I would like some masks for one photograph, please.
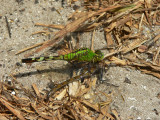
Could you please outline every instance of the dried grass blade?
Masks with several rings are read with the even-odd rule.
[[[86,120],[95,120],[89,116],[89,115],[82,112],[77,111],[79,112],[76,113],[80,114],[81,118],[82,118]]]
[[[127,64],[129,65],[141,67],[148,67],[153,69],[153,70],[158,72],[159,70],[160,72],[160,66],[154,65],[151,63],[143,61],[145,60],[140,60],[141,63],[132,62]],[[131,61],[132,61],[132,60],[131,59]]]
[[[48,27],[58,29],[63,29],[64,27],[64,25],[51,24],[49,25],[38,23],[34,24],[37,26],[39,26]]]
[[[97,119],[98,120],[103,120],[105,117],[105,115],[100,114]]]
[[[31,104],[31,105],[40,116],[45,119],[52,120],[53,120],[53,118],[45,115],[38,111],[38,110],[35,105]]]
[[[58,113],[58,117],[57,115],[58,119],[58,120],[62,120],[62,118],[59,108],[57,111]]]
[[[153,75],[154,76],[160,79],[160,73],[159,72],[155,72],[144,69],[140,69],[141,71],[147,74]],[[159,81],[158,80],[158,82],[159,82]]]
[[[139,0],[137,3],[136,1],[133,5],[134,7],[133,8],[131,7],[132,8],[128,10],[120,13],[113,17],[107,20],[105,23],[110,23],[115,20],[121,17],[122,16],[129,14],[129,13],[138,8],[141,6],[141,2]]]
[[[130,51],[138,47],[147,41],[147,40],[142,39],[138,39],[134,41],[122,49],[122,53],[125,54]]]
[[[155,43],[158,39],[159,41],[160,35],[160,34],[158,34],[153,40]]]
[[[154,55],[153,63],[156,63],[157,58],[160,52],[160,45],[157,51],[155,57]]]
[[[49,35],[51,33],[47,31],[39,31],[37,32],[32,33],[32,35],[40,34]]]
[[[40,93],[38,89],[36,84],[33,83],[32,86],[35,92],[40,99]]]
[[[122,51],[122,49],[120,50],[118,50],[114,52],[106,54],[104,57],[104,59],[108,58],[109,57]]]
[[[98,112],[100,112],[100,110],[98,106],[99,105],[94,105],[85,100],[80,100],[82,101],[78,101],[80,102],[95,110]]]
[[[117,116],[119,116],[116,110],[112,110],[112,112],[116,118],[116,120],[122,120]]]
[[[10,106],[13,106],[8,102],[5,100],[0,96],[0,102],[5,106],[15,115],[21,120],[25,120],[25,119],[21,114],[21,112]]]
[[[122,66],[126,65],[127,65],[127,64],[126,60],[122,60],[118,58],[113,56],[114,57],[112,57],[108,59],[112,61],[112,63],[119,65],[124,65]]]
[[[78,117],[77,113],[75,112],[78,112],[73,109],[71,107],[70,110],[72,114],[73,115],[75,120],[79,120]]]
[[[21,53],[34,48],[40,46],[44,44],[44,42],[40,43],[34,45],[27,48],[25,48],[17,52],[16,55],[20,54]]]

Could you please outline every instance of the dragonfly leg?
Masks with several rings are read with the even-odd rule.
[[[97,75],[97,79],[98,78],[100,83],[102,83],[106,80],[103,79],[104,73],[104,68],[99,68]]]
[[[83,64],[81,68],[80,69],[80,73],[78,74],[82,74],[84,71],[88,71],[89,74],[92,74],[91,68],[91,66],[92,68],[91,63],[86,63],[88,64]],[[82,84],[83,82],[85,78],[86,77],[81,76],[81,80]]]
[[[103,82],[107,81],[109,80],[102,78],[104,77],[104,73],[106,73],[109,69],[111,67],[110,63],[108,66],[107,64],[107,68],[106,70],[106,65],[103,63],[99,65],[99,69],[97,70],[98,72],[97,76],[99,80],[100,83],[105,83]]]
[[[98,71],[99,71],[98,77],[100,81],[100,83],[104,83],[105,81],[105,84],[107,80],[108,82],[108,79],[104,79],[103,77],[104,73],[105,73],[109,70],[111,66],[115,66],[115,64],[110,63],[112,64],[107,65],[107,69],[105,69],[106,67],[106,65],[101,66]]]
[[[55,87],[55,84],[51,79],[49,83],[48,82],[48,86],[51,90],[52,89]]]
[[[88,63],[88,72],[91,73],[91,63]]]

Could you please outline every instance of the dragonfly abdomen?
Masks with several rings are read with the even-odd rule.
[[[61,57],[59,56],[51,56],[47,57],[42,57],[30,58],[22,59],[22,63],[28,63],[37,62],[46,61],[53,60],[57,60]]]

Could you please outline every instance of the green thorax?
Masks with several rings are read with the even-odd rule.
[[[102,51],[98,51],[94,52],[91,50],[87,48],[82,48],[80,49],[79,49],[71,53],[61,56],[61,59],[69,61],[85,62],[97,62],[103,59],[104,56],[103,55],[101,52]]]
[[[25,63],[39,62],[41,61],[56,60],[64,60],[72,62],[72,61],[79,62],[97,62],[101,61],[104,57],[103,53],[99,50],[98,50],[94,52],[91,50],[87,48],[83,48],[76,50],[68,54],[64,55],[57,56],[43,57],[32,58],[22,59],[22,62]]]

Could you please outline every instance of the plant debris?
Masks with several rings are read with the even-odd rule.
[[[116,1],[112,0],[108,1],[100,0],[102,1],[90,1],[86,0],[84,3],[84,11],[77,10],[69,17],[70,23],[63,25],[46,25],[38,23],[35,25],[42,26],[48,28],[58,29],[59,31],[55,33],[52,33],[48,31],[42,31],[34,33],[35,34],[45,33],[47,34],[54,34],[53,38],[47,41],[35,45],[20,51],[16,53],[18,54],[28,50],[40,46],[39,48],[24,56],[29,56],[33,54],[52,47],[60,46],[60,44],[69,33],[88,32],[93,32],[94,36],[94,30],[101,28],[104,30],[105,36],[107,42],[106,47],[102,48],[102,50],[106,50],[110,52],[106,54],[104,60],[106,64],[113,63],[120,66],[126,66],[140,70],[143,73],[152,75],[160,79],[160,73],[159,75],[160,67],[160,31],[152,31],[152,26],[160,25],[160,11],[160,5],[158,1],[138,1],[134,0],[124,1],[126,0]],[[13,85],[7,85],[3,83],[0,83],[0,93],[1,115],[7,119],[12,117],[14,119],[72,119],[88,119],[93,119],[120,120],[119,116],[116,110],[109,110],[109,105],[111,101],[110,95],[106,95],[107,97],[107,101],[103,101],[103,104],[97,103],[92,102],[92,97],[87,93],[91,90],[91,86],[89,89],[83,87],[85,86],[78,82],[77,93],[74,93],[72,97],[68,91],[69,88],[65,87],[59,90],[54,94],[52,98],[47,101],[45,100],[46,94],[37,88],[37,86],[33,83],[33,89],[27,89],[15,80],[17,79],[13,77]],[[24,93],[23,97],[19,97],[20,93]],[[12,94],[12,90],[16,92],[16,95]],[[145,27],[148,28],[149,32],[145,30]],[[75,1],[71,1],[72,4]],[[148,36],[145,34],[151,34]],[[91,80],[89,86],[92,82]]]
[[[106,95],[106,101],[99,103],[95,103],[91,100],[94,99],[94,95],[92,93],[92,98],[89,92],[90,90],[91,92],[92,85],[95,83],[93,79],[93,84],[90,80],[86,80],[86,81],[90,81],[89,84],[90,88],[85,88],[84,85],[80,84],[77,80],[78,84],[78,88],[74,85],[70,86],[69,88],[65,88],[61,91],[57,91],[54,96],[49,99],[46,100],[46,94],[40,90],[39,90],[35,84],[33,84],[33,89],[29,89],[24,87],[19,83],[17,81],[13,76],[11,76],[13,80],[13,85],[7,85],[3,83],[0,83],[1,88],[0,101],[1,108],[0,113],[1,111],[1,116],[3,115],[6,119],[11,118],[16,118],[24,120],[27,119],[50,119],[48,120],[57,119],[86,119],[90,119],[105,118],[110,120],[114,120],[119,117],[116,115],[118,114],[115,110],[112,115],[107,112],[109,108],[109,104],[111,103],[111,95]],[[68,89],[73,92],[77,89],[76,93],[72,94],[68,92]],[[83,97],[86,95],[91,97],[85,98]],[[12,94],[13,92],[14,90],[17,94]],[[23,96],[20,95],[24,92]]]

